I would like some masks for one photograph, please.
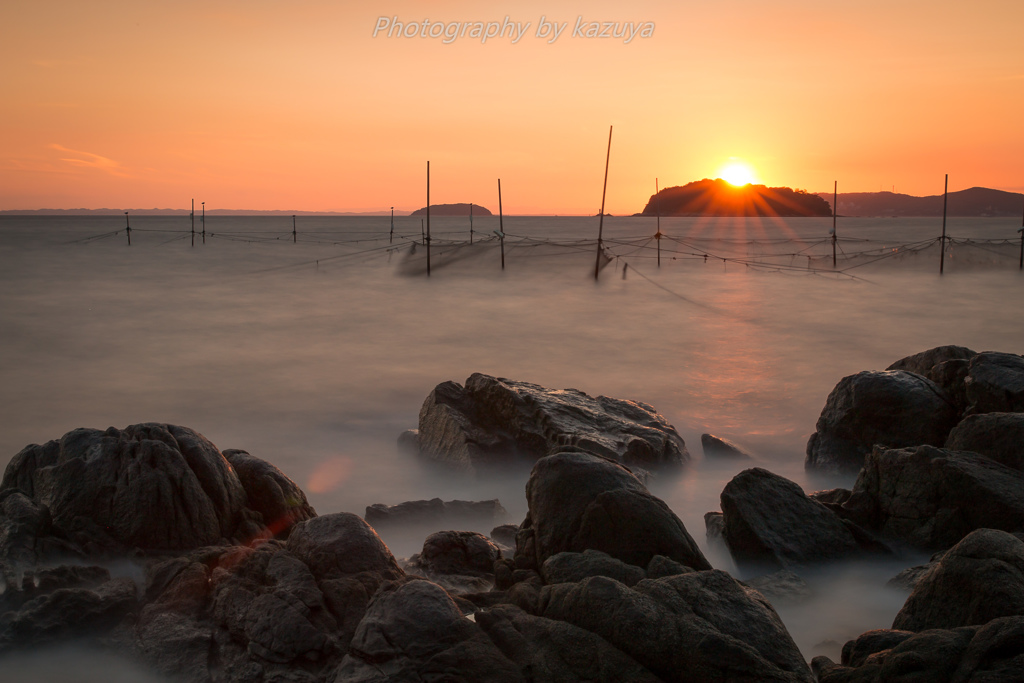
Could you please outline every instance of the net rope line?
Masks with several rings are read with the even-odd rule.
[[[762,270],[833,273],[842,273],[887,259],[915,254],[941,241],[940,237],[902,243],[859,237],[837,238],[836,243],[846,265],[842,268],[813,268],[812,261],[830,259],[825,253],[808,253],[832,243],[830,238],[808,239],[793,237],[748,239],[729,237],[676,237],[662,233],[662,240],[674,246],[662,249],[669,260],[712,259],[723,264],[732,263]],[[282,265],[255,272],[268,272],[334,261],[378,252],[393,253],[403,246],[411,244],[426,245],[423,233],[389,233],[367,230],[321,229],[306,231],[210,231],[205,234],[213,239],[254,244],[287,243],[288,239],[305,244],[338,246],[378,244],[370,248]],[[598,244],[596,239],[539,237],[505,233],[506,251],[512,253],[543,246],[552,247],[567,252],[591,251]],[[602,241],[608,245],[629,250],[622,253],[609,252],[612,258],[630,257],[648,259],[656,258],[655,236],[642,236],[633,238],[610,238]],[[1019,241],[1009,238],[986,238],[946,236],[947,248],[955,246],[966,247],[1008,259],[1014,258],[1013,254],[999,252],[991,247],[1015,247]],[[437,232],[429,238],[432,246],[444,248],[461,248],[471,245],[464,238],[467,230]],[[149,228],[130,228],[141,233],[174,234],[172,238],[156,244],[160,246],[181,240],[196,233],[189,229],[177,230]],[[111,238],[126,232],[126,228],[69,241],[64,244],[83,244]],[[495,243],[499,237],[479,231],[475,242],[481,244]],[[377,236],[344,240],[318,239],[328,235],[368,235]],[[762,247],[802,246],[797,250],[774,251]],[[728,253],[730,249],[746,246],[748,254]],[[796,266],[792,260],[807,257],[807,266]],[[457,235],[462,239],[448,239],[449,235]],[[558,253],[537,256],[556,257]],[[753,247],[760,248],[754,253],[750,253]]]

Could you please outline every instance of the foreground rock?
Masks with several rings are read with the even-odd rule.
[[[843,378],[830,394],[806,449],[806,468],[832,472],[855,472],[863,466],[865,457],[876,444],[897,448],[924,444],[941,446],[959,418],[957,407],[949,394],[931,380],[910,372],[896,370],[881,372],[863,372]]]
[[[248,507],[260,513],[269,531],[279,538],[285,538],[290,528],[296,523],[316,517],[316,512],[308,503],[304,491],[275,466],[250,454],[245,450],[227,449],[222,452],[234,470],[246,494]]]
[[[665,681],[813,681],[812,677],[798,650],[773,609],[756,590],[745,588],[724,572],[712,570],[684,574],[656,580],[644,580],[632,588],[606,577],[592,577],[577,583],[563,583],[545,587],[541,597],[541,616],[570,623],[600,636]]]
[[[709,564],[679,519],[664,502],[650,494],[646,488],[628,469],[609,460],[585,452],[562,452],[540,459],[534,467],[526,487],[528,512],[517,536],[515,563],[518,568],[538,570],[550,556],[563,552],[582,552],[588,549],[598,550],[626,563],[645,568],[655,555],[661,555],[694,569],[711,569]]]
[[[439,497],[429,500],[408,501],[396,505],[374,504],[366,507],[365,519],[372,527],[379,528],[400,525],[447,526],[455,528],[462,525],[489,526],[500,524],[507,519],[508,513],[497,499],[485,501],[442,501]]]
[[[145,423],[118,430],[77,429],[43,445],[29,445],[11,460],[4,475],[0,493],[16,490],[47,510],[56,536],[67,539],[87,554],[123,553],[134,547],[146,551],[179,551],[218,543],[241,542],[273,534],[265,525],[261,515],[248,507],[247,491],[232,465],[216,447],[201,435],[188,428],[158,423]],[[257,505],[275,506],[274,495],[254,496]],[[286,513],[274,531],[284,534],[293,517]],[[315,514],[311,508],[299,506],[299,516]],[[262,462],[248,456],[250,463]]]
[[[561,448],[570,446],[605,456],[626,464],[647,467],[676,466],[690,458],[682,439],[671,425],[648,404],[599,396],[595,398],[575,389],[555,390],[528,383],[493,377],[477,373],[469,377],[464,387],[452,381],[439,384],[426,399],[420,411],[417,441],[421,453],[430,458],[469,470],[507,462],[516,458],[535,460]]]
[[[974,529],[991,528],[1013,533],[1024,530],[1024,474],[976,453],[920,446],[915,448],[895,449],[876,448],[868,457],[849,498],[841,507],[849,517],[888,538],[897,539],[913,547],[929,550],[949,549]]]
[[[1005,617],[991,621],[983,626],[972,626],[946,630],[930,630],[915,634],[907,631],[871,631],[844,646],[841,665],[825,657],[815,657],[811,665],[819,683],[964,683],[973,682],[998,683],[1019,683],[1024,662],[1021,644],[1024,640],[1024,617]]]
[[[930,629],[951,629],[963,626],[982,625],[997,618],[1008,616],[1024,616],[1024,541],[1005,532],[989,529],[980,529],[968,535],[945,554],[935,567],[920,579],[894,621],[893,629],[918,632]]]
[[[726,486],[721,495],[723,518],[723,538],[737,563],[769,570],[844,559],[860,555],[877,545],[870,542],[864,531],[844,520],[822,504],[809,498],[796,483],[761,468],[752,468],[737,474]]]

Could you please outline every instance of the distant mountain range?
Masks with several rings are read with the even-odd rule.
[[[839,216],[873,216],[928,217],[941,216],[943,211],[943,195],[919,197],[889,192],[867,192],[863,193],[839,193],[837,202]],[[949,193],[947,215],[962,217],[991,217],[1024,216],[1024,194],[977,187]],[[833,193],[817,193],[831,208]]]
[[[471,205],[473,215],[478,216],[488,216],[493,215],[489,210],[479,204],[461,203],[455,203],[451,204],[430,204],[430,214],[437,216],[469,216]],[[410,216],[426,216],[426,206],[412,212]]]
[[[753,185],[735,186],[721,179],[706,179],[679,186],[666,188],[651,197],[641,213],[635,215],[650,216],[778,216],[786,217],[809,216],[831,216],[830,204],[817,195],[785,187],[770,188],[763,185]]]

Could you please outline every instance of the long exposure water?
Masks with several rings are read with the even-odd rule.
[[[525,470],[477,479],[428,466],[395,446],[400,432],[415,427],[420,406],[435,384],[477,372],[649,403],[677,427],[694,459],[681,475],[652,479],[650,488],[673,508],[715,565],[743,578],[722,549],[705,543],[703,513],[719,509],[719,492],[734,474],[750,464],[705,462],[698,437],[708,431],[746,447],[762,466],[796,481],[808,491],[853,483],[851,478],[814,478],[803,471],[804,446],[830,390],[846,374],[885,367],[904,356],[942,344],[1024,353],[1024,277],[1017,267],[1019,237],[1014,220],[951,218],[943,274],[939,275],[938,219],[839,219],[838,269],[831,268],[830,219],[661,219],[661,266],[651,218],[605,218],[601,279],[594,281],[598,218],[505,217],[505,267],[502,271],[497,217],[475,217],[472,247],[467,218],[432,218],[431,273],[427,276],[418,218],[396,217],[392,244],[389,217],[299,217],[294,243],[290,217],[206,217],[206,239],[190,237],[188,217],[132,216],[132,245],[128,246],[122,217],[32,217],[0,217],[0,351],[0,464],[30,443],[43,443],[77,427],[120,427],[151,420],[196,428],[220,448],[241,448],[274,463],[303,487],[317,512],[363,512],[368,504],[433,498],[473,500],[499,498],[515,523],[525,515]],[[816,599],[779,610],[804,655],[830,654],[865,629],[889,627],[905,596],[884,586],[887,579],[920,557],[893,562],[857,563],[820,569],[808,577]],[[381,534],[399,558],[418,551],[424,535]]]

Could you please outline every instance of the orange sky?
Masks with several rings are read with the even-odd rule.
[[[404,0],[221,0],[158,2],[131,0],[6,0],[0,9],[0,209],[131,207],[186,208],[192,197],[212,208],[327,210],[413,209],[423,205],[424,162],[431,160],[433,202],[472,201],[497,210],[496,179],[501,176],[505,211],[511,213],[589,214],[599,209],[608,125],[615,125],[606,210],[617,215],[641,210],[658,177],[662,187],[713,176],[732,156],[748,162],[762,182],[825,192],[837,178],[840,191],[895,190],[917,195],[942,193],[943,173],[950,173],[950,190],[978,186],[1024,191],[1024,1],[691,0],[614,2],[411,2]],[[517,21],[531,24],[522,40],[461,38],[446,46],[440,39],[372,37],[381,15],[419,22]],[[654,36],[624,40],[571,37],[578,16],[586,21],[655,22]],[[552,45],[534,36],[540,15],[569,26]]]

